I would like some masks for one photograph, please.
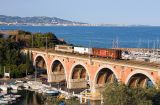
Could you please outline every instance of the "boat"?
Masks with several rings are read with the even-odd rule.
[[[31,87],[26,83],[24,83],[23,86],[25,89],[29,89]]]
[[[18,90],[11,90],[11,93],[15,93],[14,94],[18,92]]]
[[[67,100],[71,99],[71,96],[66,96],[65,99]]]
[[[39,93],[43,93],[43,90],[39,89],[41,90],[36,91]]]
[[[32,88],[30,89],[36,90],[40,89],[42,86],[42,82],[32,81],[28,81],[28,85]]]
[[[15,98],[20,98],[22,96],[20,95],[14,95]]]
[[[21,95],[16,95],[10,94],[8,95],[4,95],[2,99],[1,97],[1,100],[8,101],[11,103],[17,102],[16,101],[17,99],[21,97]]]
[[[59,91],[49,89],[45,91],[46,94],[55,96],[59,94]]]
[[[2,97],[8,93],[3,92],[3,94],[1,91],[0,96],[1,97]]]
[[[18,90],[19,86],[15,85],[10,85],[10,87],[14,90]]]
[[[11,88],[7,85],[0,85],[0,89],[5,92],[6,92]]]
[[[13,103],[13,100],[11,98],[5,97],[7,98],[4,97],[0,99],[3,101],[8,101],[8,103]]]
[[[20,80],[16,80],[15,83],[22,83],[24,82]]]
[[[10,104],[9,103],[9,101],[1,100],[0,98],[0,105]]]

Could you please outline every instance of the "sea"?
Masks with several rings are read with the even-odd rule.
[[[107,26],[103,27],[97,26],[82,26],[84,27],[76,26],[14,26],[0,25],[0,30],[23,30],[27,31],[34,32],[34,33],[39,32],[43,33],[50,32],[54,33],[58,38],[62,38],[68,43],[73,44],[77,46],[91,47],[104,48],[111,48],[115,47],[126,48],[160,48],[160,27],[138,26],[126,27],[128,26],[123,27],[113,26]],[[43,100],[41,99],[41,95],[35,93],[30,91],[22,91],[20,92],[23,97],[21,100],[14,104],[12,105],[42,105]]]
[[[16,26],[0,25],[0,30],[13,30],[15,29],[28,31],[36,33],[37,32],[45,33],[47,32],[51,32],[55,34],[58,38],[62,38],[63,39],[67,42],[76,46],[92,47],[101,48],[146,48],[160,48],[160,26]]]

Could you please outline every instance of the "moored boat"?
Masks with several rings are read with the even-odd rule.
[[[10,85],[10,87],[14,90],[18,90],[19,86],[15,85]]]
[[[0,98],[0,105],[10,104],[9,103],[9,101],[1,100]]]
[[[55,96],[59,94],[59,91],[49,89],[44,92],[49,95],[54,95]]]
[[[5,92],[6,92],[11,88],[7,85],[0,85],[0,89]]]

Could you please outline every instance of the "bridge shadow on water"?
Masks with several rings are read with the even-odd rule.
[[[23,90],[21,90],[17,93],[23,96],[22,97],[19,101],[16,101],[18,102],[11,105],[43,105],[43,98],[41,94],[36,93],[33,91]]]
[[[17,93],[22,95],[22,98],[18,101],[16,101],[18,102],[10,105],[80,105],[78,100],[74,100],[74,99],[71,100],[65,104],[60,103],[65,101],[59,101],[56,97],[43,95],[41,94],[35,93],[34,91],[22,90],[21,90]],[[98,101],[92,101],[88,100],[86,104],[82,104],[85,105],[98,105],[101,103]],[[72,91],[74,90],[70,90],[68,91]],[[46,101],[46,99],[48,100],[50,101]],[[79,88],[78,90],[80,91]]]

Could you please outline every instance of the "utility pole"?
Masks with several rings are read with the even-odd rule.
[[[92,54],[91,49],[91,39],[89,42],[89,60],[90,64],[92,64],[91,57],[91,52]]]
[[[32,35],[32,49],[33,47],[33,33]]]
[[[117,37],[116,39],[116,43],[114,44],[116,44],[116,48],[120,47],[119,46],[119,42]]]
[[[148,39],[148,54],[150,51],[150,44],[149,46],[150,42]]]
[[[28,65],[27,64],[28,62],[29,57],[28,54],[26,54],[26,78],[27,76],[27,69],[28,67],[27,66],[30,66]],[[29,53],[29,52],[28,51],[28,53]]]
[[[5,65],[4,67],[4,78],[5,76]]]
[[[37,69],[35,64],[35,82],[37,79]]]
[[[148,39],[148,50],[150,46],[149,45],[150,43]]]
[[[115,42],[113,38],[112,43],[112,48],[115,48]]]
[[[9,72],[9,79],[11,79],[11,74],[10,76],[11,72],[11,69]]]
[[[47,53],[47,48],[48,44],[47,39],[47,35],[46,38],[46,51]]]
[[[28,72],[27,74],[27,68],[26,71],[26,78],[27,76]]]

